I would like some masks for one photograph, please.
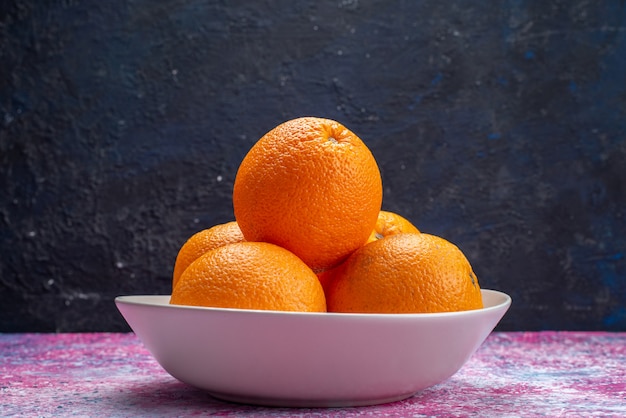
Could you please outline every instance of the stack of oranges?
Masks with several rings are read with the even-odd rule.
[[[382,210],[382,180],[375,158],[358,136],[336,121],[305,116],[282,123],[267,133],[251,148],[238,169],[233,190],[234,221],[212,227],[194,234],[181,248],[175,262],[170,304],[250,309],[314,312],[413,313],[457,311],[482,308],[482,301],[478,281],[468,261],[459,248],[443,238],[420,232],[410,221],[397,214]]]

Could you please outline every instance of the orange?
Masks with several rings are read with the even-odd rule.
[[[235,220],[222,224],[216,225],[212,227],[198,232],[191,236],[183,245],[179,251],[175,262],[172,285],[175,287],[180,277],[186,268],[195,260],[205,253],[213,249],[227,244],[244,241],[243,235]]]
[[[306,264],[291,252],[273,244],[261,242],[240,242],[219,247],[204,254],[190,265],[183,273],[171,296],[170,304],[230,308],[311,312],[326,312],[325,297],[321,286],[315,274]]]
[[[420,231],[407,219],[396,213],[388,211],[380,211],[378,217],[374,230],[372,231],[368,240],[368,243],[385,237],[390,235],[394,235],[400,233],[420,233]]]
[[[336,121],[313,117],[306,117],[291,120],[277,126],[257,141],[244,158],[236,175],[233,192],[233,203],[235,217],[247,241],[261,241],[273,243],[290,250],[316,271],[322,271],[337,264],[366,242],[375,225],[382,203],[382,182],[378,166],[372,153],[359,137]]]
[[[389,236],[365,245],[353,253],[335,272],[327,294],[328,312],[384,313],[421,313],[459,311],[477,309],[483,307],[479,284],[470,264],[459,248],[445,239],[425,233],[417,234],[404,233]]]

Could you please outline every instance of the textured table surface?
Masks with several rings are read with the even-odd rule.
[[[0,334],[0,416],[109,416],[278,416],[324,417],[383,416],[417,417],[424,416],[585,416],[626,416],[626,333],[542,332],[538,333],[493,333],[463,368],[446,382],[426,390],[406,400],[377,406],[334,409],[303,409],[271,408],[225,403],[175,380],[158,365],[134,334]]]

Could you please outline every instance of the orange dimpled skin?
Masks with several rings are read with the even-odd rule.
[[[306,117],[287,121],[268,132],[251,148],[239,167],[234,184],[233,201],[235,217],[247,241],[263,241],[276,244],[293,252],[315,271],[321,271],[337,264],[366,242],[375,224],[382,203],[382,181],[376,161],[367,146],[352,132],[336,121],[312,117]]]
[[[206,253],[196,260],[185,270],[173,291],[170,300],[170,304],[228,308],[309,312],[326,312],[325,295],[316,275],[305,263],[292,253],[285,249],[272,244],[261,242],[240,242],[219,247]]]
[[[393,212],[380,210],[375,227],[370,236],[367,243],[392,235],[403,233],[420,233],[419,229],[413,225],[410,221],[398,214]]]
[[[419,234],[401,233],[369,243],[353,253],[336,271],[327,293],[328,311],[333,312],[374,313],[418,313],[447,312],[479,309],[483,307],[482,298],[478,281],[469,262],[459,248],[443,238],[423,233]]]
[[[215,248],[228,244],[245,241],[243,235],[238,225],[234,220],[223,224],[219,224],[207,229],[198,232],[191,236],[183,245],[179,251],[176,259],[174,268],[172,286],[174,288],[185,269],[195,260],[205,253]]]

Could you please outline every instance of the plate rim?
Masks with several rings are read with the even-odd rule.
[[[169,299],[170,295],[156,294],[122,295],[115,297],[114,301],[116,305],[120,304],[160,308],[164,309],[202,311],[208,312],[250,315],[302,316],[311,317],[346,318],[367,318],[371,319],[390,318],[431,318],[475,315],[499,310],[510,306],[512,302],[511,296],[501,291],[490,289],[481,289],[481,293],[483,297],[488,294],[503,298],[502,302],[486,307],[478,309],[447,312],[423,313],[350,313],[328,312],[312,312],[265,310],[211,307],[183,305],[173,305],[161,302],[157,303],[144,300],[145,299],[157,297]]]

